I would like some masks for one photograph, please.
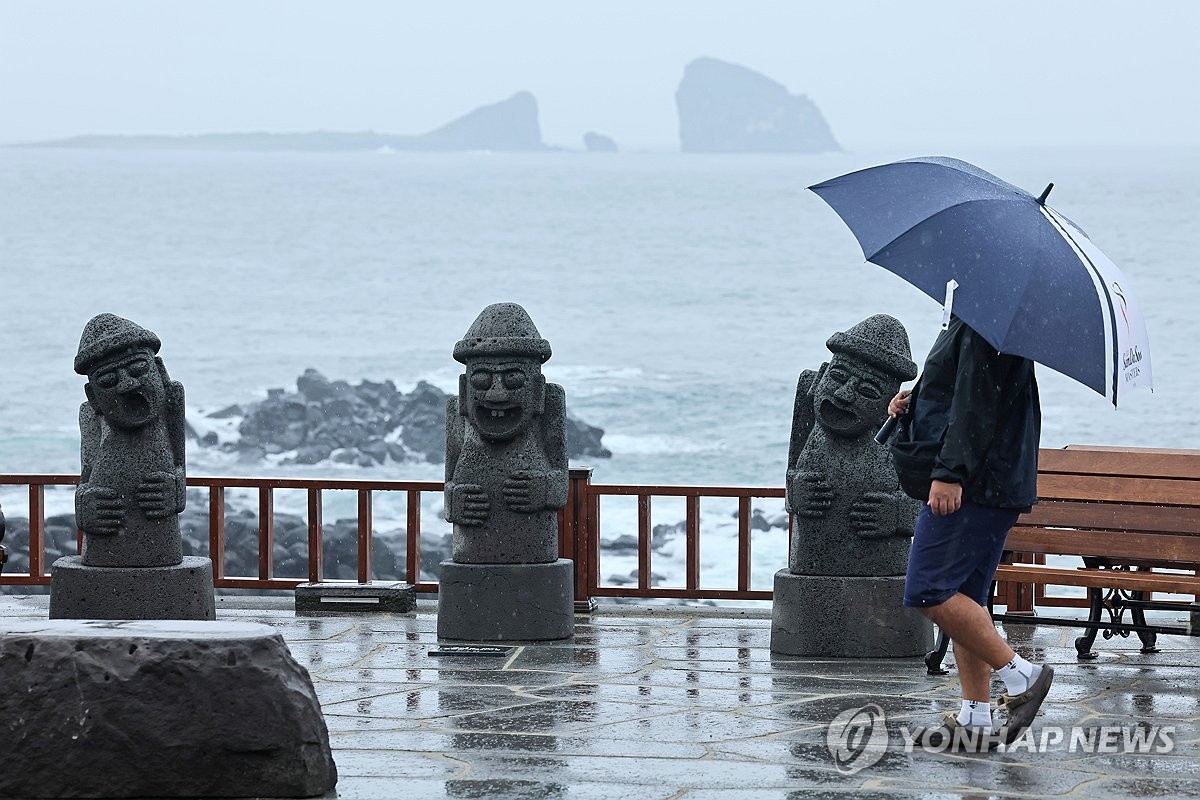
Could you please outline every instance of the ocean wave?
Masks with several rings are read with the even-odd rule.
[[[652,455],[672,453],[694,453],[719,452],[728,448],[723,440],[712,440],[702,441],[669,434],[614,434],[605,432],[604,443],[616,455]]]

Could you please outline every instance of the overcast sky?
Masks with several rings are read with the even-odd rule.
[[[1191,0],[1142,3],[1108,0],[915,1],[766,2],[694,0],[492,0],[427,2],[254,0],[0,0],[0,141],[10,142],[95,133],[190,133],[236,131],[372,130],[391,133],[421,133],[479,105],[528,89],[538,98],[545,141],[575,148],[588,129],[612,135],[625,148],[677,148],[674,93],[686,63],[699,56],[712,56],[748,66],[815,100],[845,148],[897,145],[1140,145],[1199,144],[1200,4]]]

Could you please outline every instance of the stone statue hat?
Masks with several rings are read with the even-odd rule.
[[[900,321],[886,314],[877,314],[858,323],[845,332],[836,333],[827,340],[827,347],[831,352],[844,354],[865,362],[884,371],[888,375],[904,380],[910,380],[917,375],[917,366],[912,360],[907,332]]]
[[[144,347],[152,354],[157,354],[161,346],[159,338],[152,332],[127,319],[108,313],[103,313],[92,318],[86,325],[82,333],[77,354],[74,360],[74,369],[78,374],[87,375],[96,362],[108,354],[137,347]]]
[[[551,348],[549,342],[543,339],[523,306],[513,303],[498,303],[487,306],[479,315],[463,337],[454,347],[453,358],[465,364],[468,359],[508,356],[534,360],[542,364],[551,357]]]

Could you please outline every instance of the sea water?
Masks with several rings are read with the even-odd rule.
[[[890,273],[867,262],[840,218],[805,187],[838,174],[922,152],[843,153],[817,156],[704,156],[667,153],[421,154],[54,150],[0,149],[0,472],[69,472],[78,470],[77,411],[84,381],[71,368],[81,329],[95,313],[110,312],[131,318],[161,336],[166,367],[186,387],[189,418],[203,428],[205,415],[228,404],[254,401],[313,366],[334,380],[391,379],[405,392],[422,379],[454,392],[459,369],[451,350],[484,305],[500,301],[521,302],[555,350],[545,374],[564,386],[573,413],[604,430],[613,458],[589,460],[598,483],[783,485],[796,379],[829,358],[825,339],[875,313],[893,314],[906,325],[918,364],[940,329],[941,306]],[[1156,392],[1129,395],[1118,409],[1080,384],[1042,368],[1043,447],[1075,443],[1200,448],[1197,414],[1200,289],[1194,276],[1195,219],[1200,215],[1200,151],[1145,148],[1120,150],[998,150],[943,153],[965,158],[1036,194],[1053,180],[1050,204],[1080,225],[1127,275],[1144,311],[1151,343]],[[284,467],[242,462],[215,449],[191,448],[189,473],[438,479],[441,465],[390,463],[369,469],[331,464]],[[683,519],[667,502],[656,502],[655,523]],[[708,504],[705,518],[729,520],[728,510]],[[69,493],[47,505],[69,507]],[[761,569],[777,568],[777,553]]]

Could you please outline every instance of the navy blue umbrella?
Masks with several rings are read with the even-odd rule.
[[[1127,387],[1152,385],[1148,337],[1127,279],[1078,227],[1044,203],[1052,185],[1038,198],[966,162],[952,158],[926,157],[891,163],[847,174],[809,187],[834,209],[855,235],[867,260],[894,272],[936,300],[952,299],[953,312],[1001,352],[1027,357],[1068,376],[1111,398],[1114,405]]]

